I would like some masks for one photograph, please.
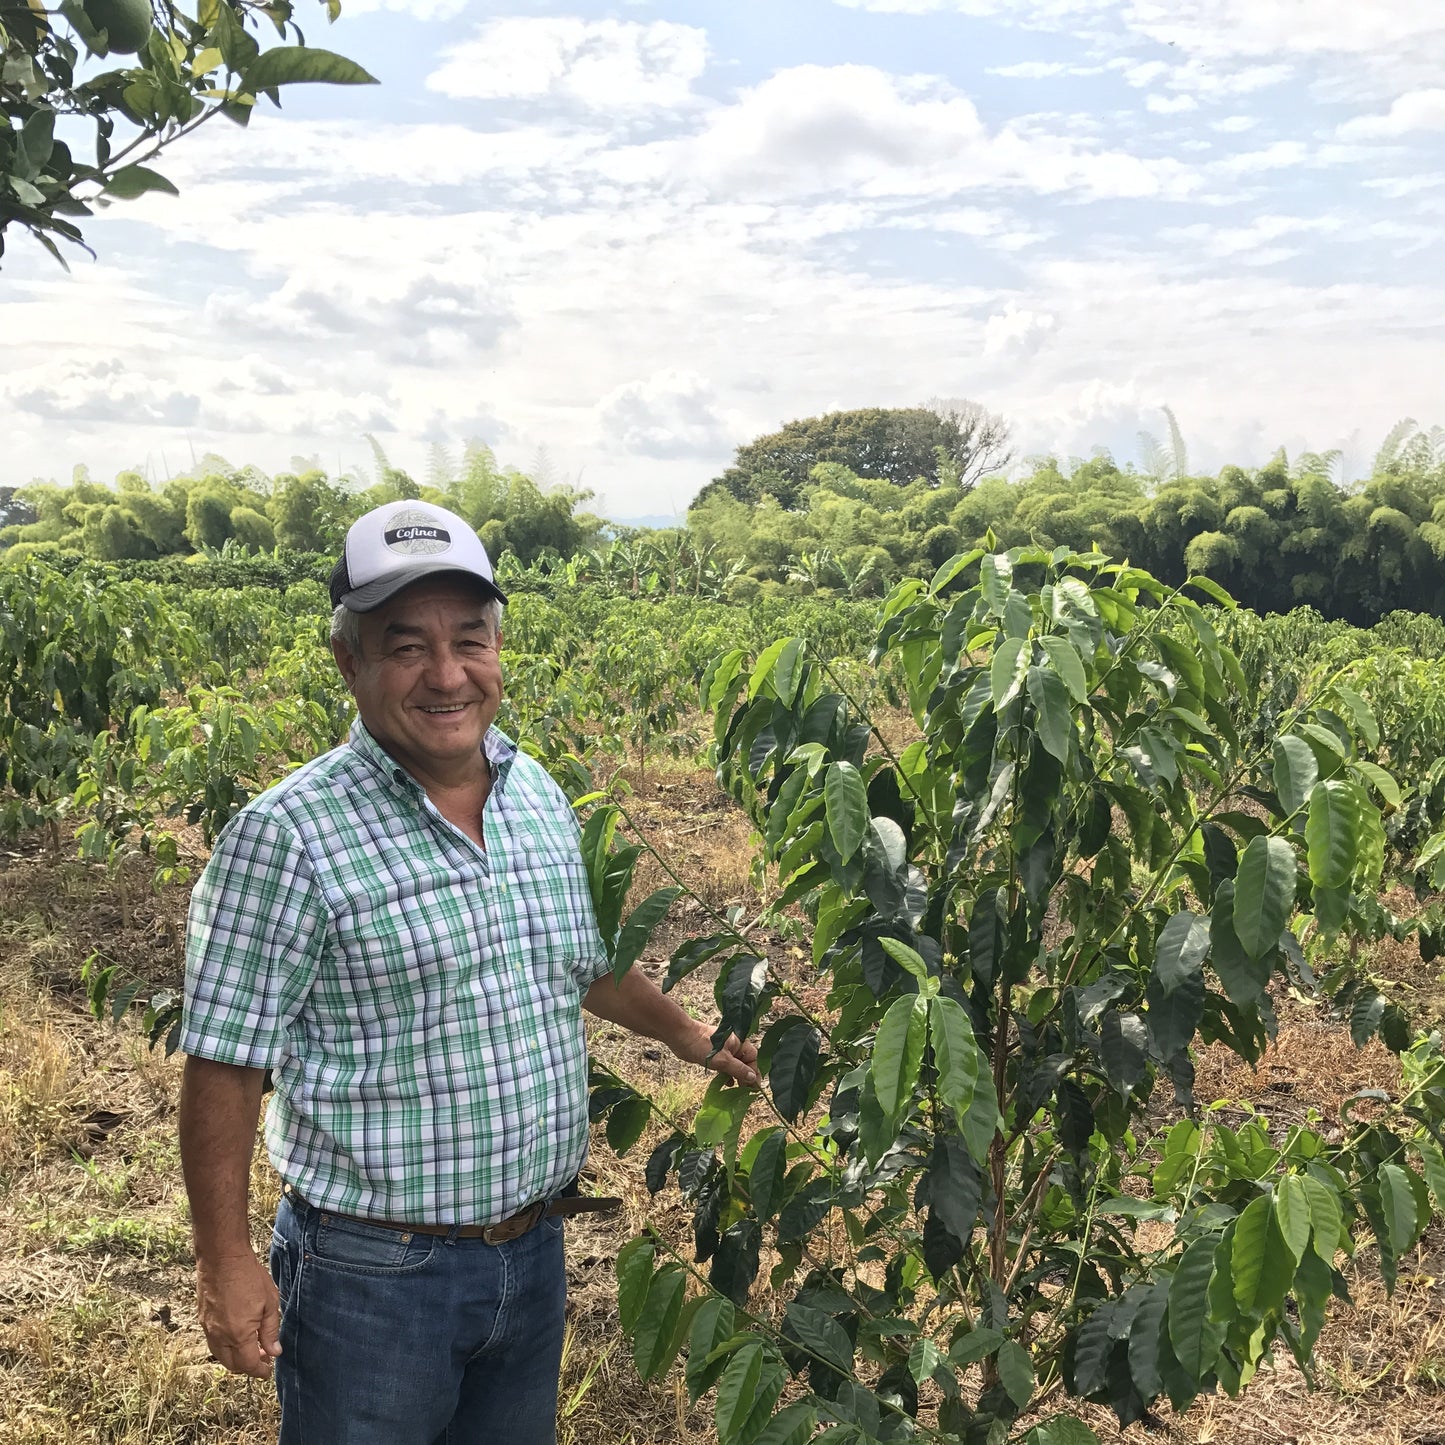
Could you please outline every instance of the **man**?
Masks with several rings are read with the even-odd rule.
[[[587,1206],[572,1187],[587,1148],[586,1053],[579,1007],[665,1043],[676,1056],[754,1086],[756,1049],[733,1038],[714,1052],[708,1031],[635,970],[615,985],[596,928],[574,815],[555,783],[493,726],[502,694],[500,593],[480,539],[457,515],[419,502],[378,507],[352,525],[332,580],[334,656],[359,710],[349,742],[306,765],[252,802],[225,830],[193,895],[188,932],[180,1149],[193,1218],[200,1320],[215,1357],[238,1374],[276,1377],[284,1445],[551,1445],[566,1293],[560,1216]],[[247,1217],[249,1170],[266,1069],[275,1079],[266,1128],[268,1155],[285,1184],[266,1270],[251,1249]]]

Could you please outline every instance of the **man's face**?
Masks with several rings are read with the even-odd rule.
[[[441,576],[414,583],[360,619],[361,654],[354,657],[339,641],[332,644],[339,667],[355,697],[362,721],[376,740],[420,781],[451,777],[459,766],[481,761],[480,745],[498,710],[503,690],[499,657],[501,636],[490,629],[479,592],[464,579]]]

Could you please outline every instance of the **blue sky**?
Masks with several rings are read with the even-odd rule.
[[[101,477],[138,463],[159,479],[209,450],[274,471],[309,456],[334,469],[369,464],[368,431],[397,463],[424,475],[430,445],[485,439],[504,460],[593,488],[612,516],[679,513],[740,442],[789,418],[841,407],[970,397],[1010,419],[1020,455],[1112,449],[1123,462],[1173,407],[1198,468],[1264,460],[1277,447],[1343,448],[1356,474],[1395,420],[1445,421],[1445,10],[1434,0],[736,0],[731,3],[466,3],[462,0],[348,0],[335,27],[302,0],[309,38],[361,60],[381,87],[294,89],[243,132],[220,121],[173,151],[165,167],[183,193],[115,207],[90,225],[99,260],[76,259],[69,277],[20,239],[6,254],[0,482],[63,475],[79,460]]]

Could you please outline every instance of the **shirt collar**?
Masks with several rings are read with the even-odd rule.
[[[356,753],[386,778],[409,793],[424,792],[422,786],[382,748],[358,716],[351,726],[348,744]],[[519,751],[515,742],[493,725],[483,738],[482,749],[490,766],[494,788],[501,790]]]

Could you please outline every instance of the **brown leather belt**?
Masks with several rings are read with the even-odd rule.
[[[583,1213],[606,1212],[621,1208],[621,1198],[566,1195],[547,1201],[539,1201],[505,1220],[487,1225],[468,1224],[459,1226],[389,1221],[344,1214],[334,1210],[319,1210],[323,1225],[334,1219],[397,1231],[408,1237],[413,1234],[446,1237],[454,1233],[457,1238],[480,1239],[494,1245],[511,1241],[526,1234],[545,1218],[566,1217]],[[306,1200],[288,1184],[284,1192],[306,1204]]]

